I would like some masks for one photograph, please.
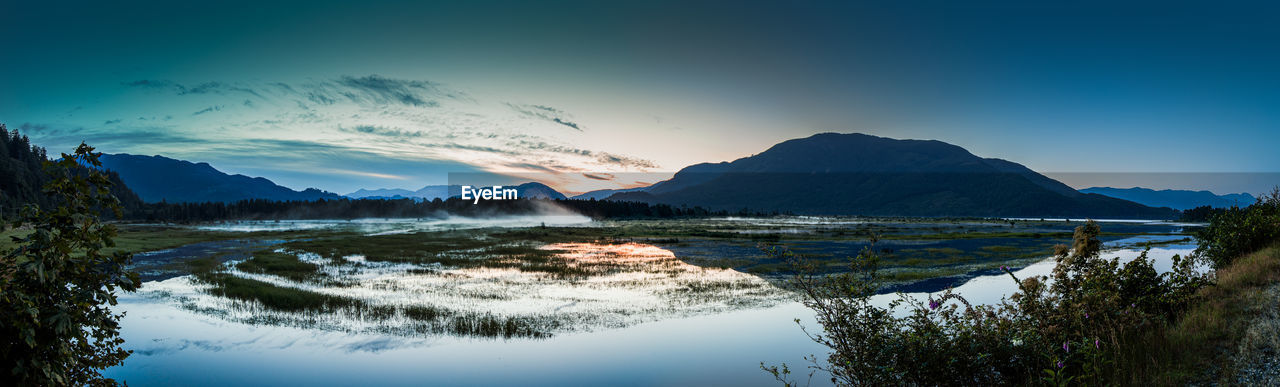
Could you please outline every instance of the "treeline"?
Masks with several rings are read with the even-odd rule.
[[[472,217],[547,214],[570,212],[598,219],[641,218],[689,218],[719,216],[770,216],[779,214],[742,210],[734,212],[709,210],[702,207],[677,207],[663,204],[567,199],[527,199],[474,202],[457,198],[437,199],[430,201],[418,201],[410,199],[348,199],[305,201],[274,201],[262,199],[243,200],[230,203],[215,202],[195,203],[152,203],[135,206],[126,210],[125,218],[131,220],[178,222],[192,222],[226,220],[323,219],[341,219],[464,216]]]
[[[52,208],[55,204],[53,197],[43,193],[42,189],[52,178],[44,169],[44,163],[50,159],[44,148],[31,144],[29,138],[15,130],[10,132],[4,124],[0,124],[0,217],[7,219],[15,219],[24,205],[34,204],[44,208]],[[143,204],[139,197],[126,187],[116,173],[110,171],[107,176],[113,184],[111,192],[125,208],[137,208]]]
[[[1183,211],[1180,220],[1186,222],[1208,222],[1216,215],[1226,212],[1227,208],[1217,208],[1205,205],[1189,209]]]

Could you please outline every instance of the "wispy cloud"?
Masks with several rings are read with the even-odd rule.
[[[569,120],[569,115],[565,112],[558,109],[542,105],[523,105],[519,104],[505,103],[511,109],[526,116],[542,119],[562,125],[583,132],[583,128],[578,124]]]
[[[192,113],[193,116],[197,116],[203,114],[222,110],[222,105],[217,105],[219,106],[211,106]]]
[[[183,83],[162,79],[141,79],[122,83],[126,105],[137,110],[113,109],[110,116],[91,117],[86,111],[70,122],[25,125],[24,131],[36,133],[45,141],[57,144],[88,141],[105,151],[191,157],[295,176],[320,171],[366,178],[400,180],[414,174],[351,166],[394,160],[397,167],[413,162],[495,172],[535,172],[579,176],[587,170],[595,176],[612,171],[633,171],[659,168],[654,162],[617,152],[575,145],[586,130],[569,112],[543,104],[521,104],[475,97],[469,93],[432,81],[365,75],[300,81],[250,82],[211,81]]]

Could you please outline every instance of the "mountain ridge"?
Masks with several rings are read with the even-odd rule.
[[[697,205],[729,210],[744,208],[822,215],[1077,217],[1172,218],[1177,216],[1175,210],[1153,208],[1129,201],[1075,191],[1064,184],[1010,161],[977,157],[962,147],[935,140],[902,140],[856,133],[821,133],[808,137],[783,141],[757,154],[728,162],[695,164],[678,172],[670,179],[654,185],[648,191],[620,193],[609,196],[610,200],[637,201],[675,205]]]
[[[145,156],[121,153],[102,155],[101,160],[104,168],[119,174],[124,183],[134,191],[144,202],[231,202],[248,199],[263,199],[283,201],[295,200],[339,199],[339,195],[314,188],[308,188],[298,191],[276,184],[267,178],[225,173],[204,162],[193,162],[156,155]]]
[[[1079,191],[1086,193],[1093,193],[1132,201],[1150,206],[1167,207],[1182,210],[1203,206],[1208,206],[1218,208],[1226,208],[1234,206],[1247,206],[1255,202],[1256,198],[1247,193],[1237,193],[1218,195],[1206,190],[1179,190],[1169,189],[1157,190],[1139,187],[1125,188],[1103,187],[1090,187]]]

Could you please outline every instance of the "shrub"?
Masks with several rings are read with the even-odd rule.
[[[1235,207],[1222,211],[1211,218],[1208,226],[1200,230],[1197,234],[1200,244],[1197,251],[1208,259],[1215,269],[1226,267],[1235,258],[1261,249],[1270,245],[1280,238],[1280,187],[1276,187],[1271,194],[1261,196],[1256,203],[1244,208]]]
[[[815,341],[831,349],[824,363],[813,357],[811,368],[830,374],[833,382],[842,385],[979,385],[1021,383],[1036,380],[1051,384],[1076,383],[1107,383],[1127,378],[1123,370],[1138,366],[1124,344],[1136,340],[1153,327],[1170,323],[1186,306],[1196,290],[1208,281],[1193,270],[1196,260],[1175,257],[1175,271],[1158,275],[1146,253],[1126,264],[1100,258],[1099,226],[1091,221],[1075,230],[1073,247],[1059,246],[1053,275],[1018,280],[1008,268],[1002,269],[1019,284],[1019,291],[997,305],[975,306],[948,290],[920,301],[903,296],[884,309],[868,302],[879,288],[876,253],[869,247],[851,261],[850,272],[816,277],[812,266],[782,247],[765,247],[766,253],[792,262],[799,273],[792,283],[804,296],[804,304],[815,311],[824,333],[807,333]],[[790,368],[761,366],[784,383],[791,384]],[[905,314],[896,313],[905,306]]]

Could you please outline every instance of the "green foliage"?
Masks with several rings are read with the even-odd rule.
[[[45,208],[53,208],[58,197],[48,194],[41,190],[55,177],[45,173],[43,165],[49,159],[45,149],[31,143],[28,137],[21,135],[17,130],[9,131],[4,124],[0,124],[0,217],[7,219],[17,219],[23,207],[29,204]],[[138,208],[142,203],[138,197],[124,185],[119,176],[112,172],[102,171],[113,184],[109,187],[112,194],[119,200],[122,207],[127,211]],[[67,165],[66,168],[76,174],[87,176],[86,165]],[[115,214],[109,212],[101,215],[110,216]]]
[[[119,202],[109,191],[112,184],[109,177],[92,169],[86,172],[82,167],[99,168],[98,155],[82,143],[73,155],[64,155],[57,163],[46,162],[45,169],[52,177],[42,190],[57,206],[45,210],[36,205],[26,205],[14,227],[28,227],[33,231],[21,237],[13,237],[16,247],[5,252],[0,268],[0,351],[4,373],[19,385],[57,385],[114,384],[113,380],[102,378],[100,370],[121,362],[130,352],[120,348],[118,316],[108,308],[116,303],[116,290],[133,291],[138,287],[138,275],[124,269],[131,256],[124,252],[107,253],[116,235],[114,226],[100,222],[97,215],[103,211],[120,212]]]
[[[1183,210],[1181,218],[1179,220],[1186,222],[1208,222],[1215,216],[1227,210],[1223,208],[1217,208],[1205,205],[1185,210]]]
[[[1204,255],[1212,264],[1215,269],[1226,267],[1237,257],[1265,248],[1280,238],[1280,187],[1276,187],[1270,195],[1264,195],[1254,204],[1244,208],[1234,207],[1223,211],[1212,217],[1208,226],[1200,230],[1196,237],[1201,241],[1197,253]]]
[[[1141,338],[1149,330],[1169,324],[1186,308],[1196,290],[1208,282],[1193,270],[1196,260],[1175,257],[1175,271],[1158,275],[1146,253],[1126,264],[1100,258],[1100,228],[1092,221],[1076,229],[1072,247],[1060,246],[1052,276],[1017,279],[1009,268],[1001,268],[1019,284],[1020,291],[998,305],[975,306],[948,290],[922,301],[901,297],[883,309],[869,303],[880,284],[875,250],[867,249],[852,261],[849,273],[815,277],[813,268],[795,254],[780,248],[766,248],[767,253],[792,261],[800,273],[793,282],[824,329],[822,334],[809,334],[813,340],[832,349],[824,363],[814,358],[812,368],[830,373],[833,382],[842,385],[983,385],[1037,382],[1048,384],[1101,384],[1129,382],[1126,370],[1142,366],[1134,363],[1133,348],[1125,345]],[[763,367],[781,381],[791,384],[789,367]]]
[[[243,272],[277,275],[295,281],[302,282],[323,275],[319,271],[319,265],[301,261],[293,254],[270,251],[259,251],[254,253],[251,259],[239,263],[235,266]]]

